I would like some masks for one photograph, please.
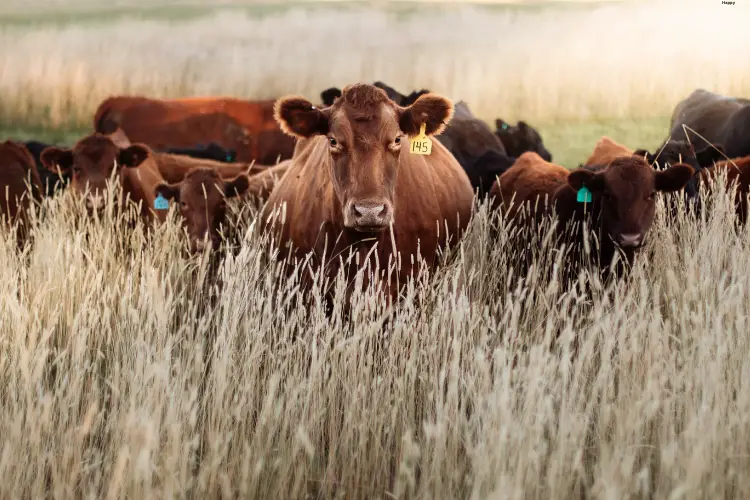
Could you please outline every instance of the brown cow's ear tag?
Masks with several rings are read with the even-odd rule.
[[[426,124],[423,123],[420,127],[420,131],[418,135],[410,140],[410,154],[426,155],[430,155],[432,147],[432,142],[430,138],[426,136],[425,132],[426,130]]]

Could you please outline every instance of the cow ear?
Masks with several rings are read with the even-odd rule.
[[[72,150],[53,147],[48,147],[41,152],[40,159],[45,168],[50,171],[60,174],[68,173],[73,164],[73,155]]]
[[[283,131],[290,136],[297,138],[308,138],[318,135],[324,135],[328,133],[329,129],[329,111],[316,108],[311,102],[302,97],[288,97],[277,100],[274,106],[274,116]]]
[[[148,157],[150,153],[149,149],[142,145],[136,144],[120,150],[118,156],[118,164],[123,165],[129,168],[134,168],[140,166]]]
[[[647,150],[643,149],[638,149],[633,152],[633,154],[634,156],[645,157],[649,155],[649,153]]]
[[[321,99],[322,103],[326,106],[330,106],[334,104],[335,99],[342,96],[341,90],[335,87],[332,87],[321,92]]]
[[[249,187],[249,177],[245,174],[239,174],[236,178],[225,183],[225,197],[230,198],[234,197],[241,196],[246,192]]]
[[[508,123],[503,120],[499,118],[495,120],[495,124],[497,131],[506,131],[510,126]]]
[[[709,145],[695,154],[699,165],[702,166],[709,166],[716,162],[721,160],[726,157],[726,154],[723,145],[719,144]]]
[[[568,184],[577,192],[583,187],[587,188],[592,192],[599,192],[603,190],[605,185],[604,181],[604,177],[602,174],[593,172],[589,170],[580,168],[575,170],[568,175]]]
[[[671,192],[676,191],[684,187],[690,180],[694,172],[693,168],[686,164],[671,165],[668,169],[655,172],[655,187],[657,191],[666,192]]]
[[[158,184],[155,188],[154,194],[158,197],[160,195],[164,198],[168,200],[172,200],[179,201],[180,195],[180,184],[168,184],[163,182]]]
[[[453,116],[454,108],[452,101],[444,97],[430,93],[420,97],[411,105],[405,108],[399,108],[399,125],[401,130],[409,136],[415,136],[420,132],[420,128],[423,123],[426,127],[424,132],[428,135],[438,135],[443,132],[446,126]]]

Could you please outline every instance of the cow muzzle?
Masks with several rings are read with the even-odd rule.
[[[86,208],[90,211],[102,211],[105,207],[106,203],[106,199],[103,193],[96,193],[87,195],[84,201]]]
[[[388,228],[393,223],[393,210],[389,201],[383,199],[377,200],[359,200],[349,201],[344,212],[344,223],[345,227],[361,232],[379,232]]]
[[[623,248],[633,249],[638,248],[643,245],[644,239],[644,233],[621,233],[615,240],[620,247]]]

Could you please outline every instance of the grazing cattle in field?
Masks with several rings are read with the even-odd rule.
[[[244,193],[248,185],[246,172],[248,164],[227,164],[175,155],[155,153],[143,144],[134,144],[124,148],[117,145],[107,136],[96,133],[79,141],[72,149],[48,148],[41,155],[46,168],[72,172],[71,190],[86,197],[86,205],[91,210],[103,208],[106,197],[107,181],[115,172],[123,190],[121,204],[127,199],[139,205],[142,218],[162,221],[166,220],[167,210],[154,205],[156,198],[160,193],[164,197],[179,202],[179,212],[187,229],[192,251],[202,251],[207,240],[211,241],[213,249],[217,246],[219,225],[225,218],[224,204],[217,195],[217,191],[232,196]],[[203,193],[205,188],[205,198],[201,199],[196,193]]]
[[[738,158],[750,155],[750,100],[746,99],[723,96],[703,89],[697,89],[675,107],[670,124],[670,137],[677,139],[686,139],[693,143],[707,141],[712,144],[721,144],[728,158]],[[687,126],[695,132],[686,131],[682,126]]]
[[[495,123],[496,127],[495,133],[502,143],[507,155],[511,157],[518,157],[525,152],[534,152],[548,162],[552,162],[552,155],[546,148],[538,131],[523,121],[519,121],[514,127],[503,120],[498,118]]]
[[[158,100],[135,96],[114,96],[103,101],[97,109],[94,120],[95,131],[107,133],[113,126],[119,126],[135,142],[140,142],[159,150],[178,147],[183,148],[199,143],[215,142],[223,147],[233,149],[237,152],[237,160],[242,162],[257,161],[264,164],[276,164],[278,157],[282,160],[290,158],[294,147],[294,139],[283,134],[273,118],[273,100],[257,101],[245,101],[240,99],[217,97],[202,97]]]
[[[23,144],[11,141],[6,141],[0,144],[0,223],[11,226],[16,223],[20,223],[19,243],[22,243],[26,230],[25,226],[28,222],[27,211],[33,200],[41,200],[43,193],[43,186],[33,157]]]
[[[162,182],[155,187],[155,193],[168,200],[172,200],[179,204],[179,212],[182,218],[183,225],[187,233],[191,252],[202,252],[209,242],[213,250],[219,249],[221,241],[220,228],[226,218],[226,204],[225,199],[241,196],[247,191],[249,184],[249,179],[247,175],[242,173],[231,179],[225,180],[214,169],[202,167],[198,167],[189,171],[180,182],[170,184]]]
[[[188,156],[193,158],[213,160],[220,162],[232,163],[236,161],[237,155],[236,151],[232,149],[226,149],[214,142],[212,142],[205,146],[201,145],[190,148],[169,148],[163,151],[164,153]]]
[[[514,204],[530,202],[537,207],[536,216],[550,214],[553,209],[558,214],[560,222],[565,226],[573,222],[579,223],[576,239],[581,240],[583,236],[581,223],[587,215],[591,216],[591,229],[599,234],[600,244],[598,255],[599,264],[606,268],[611,262],[617,246],[623,251],[627,261],[631,263],[636,251],[643,245],[654,218],[655,210],[655,196],[657,192],[672,192],[681,189],[691,178],[693,170],[689,165],[681,164],[671,166],[661,171],[653,169],[644,159],[634,156],[616,158],[607,166],[592,166],[567,172],[562,167],[546,162],[534,153],[526,153],[519,158],[518,162],[501,177],[493,191],[498,194],[505,208],[514,196]],[[574,258],[580,258],[580,245],[575,245]]]
[[[704,189],[711,190],[711,181],[717,181],[720,174],[725,174],[726,189],[736,187],[735,196],[736,213],[739,223],[744,225],[747,221],[748,215],[748,195],[750,192],[750,155],[744,157],[716,163],[714,167],[705,169],[700,172],[699,183]]]
[[[437,265],[438,249],[450,241],[455,242],[465,229],[472,214],[473,194],[469,181],[460,165],[439,141],[433,141],[431,155],[410,154],[408,136],[417,136],[423,123],[426,134],[432,136],[441,132],[453,113],[452,103],[443,97],[431,94],[423,95],[410,106],[402,107],[391,101],[383,90],[368,84],[355,84],[344,88],[341,96],[330,107],[319,109],[303,97],[285,97],[277,102],[276,117],[286,132],[298,138],[299,143],[288,169],[276,186],[264,208],[263,220],[268,220],[276,209],[285,210],[285,217],[276,228],[283,244],[291,244],[295,256],[302,257],[312,252],[316,263],[323,264],[322,257],[335,256],[325,267],[325,273],[335,273],[339,264],[338,255],[344,256],[351,250],[360,256],[347,264],[347,274],[366,263],[379,262],[382,271],[392,259],[397,260],[394,250],[400,255],[399,283],[403,285],[417,268],[412,257],[421,255],[429,267]],[[389,296],[395,300],[400,288],[389,282],[385,287]]]

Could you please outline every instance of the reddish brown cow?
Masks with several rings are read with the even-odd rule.
[[[221,241],[220,228],[226,217],[226,208],[225,199],[243,195],[247,190],[249,183],[249,177],[243,173],[230,180],[224,180],[213,168],[198,167],[191,170],[180,182],[172,184],[161,183],[155,187],[155,193],[169,200],[173,200],[179,203],[179,209],[183,223],[188,235],[191,252],[201,252],[210,240],[212,249],[218,249]]]
[[[515,202],[535,202],[537,197],[545,196],[552,202],[548,205],[539,204],[539,209],[548,214],[552,208],[556,211],[562,224],[566,225],[573,221],[582,222],[588,214],[593,216],[592,229],[601,235],[599,254],[599,263],[606,268],[613,258],[616,244],[622,249],[628,261],[632,262],[635,252],[644,244],[647,233],[653,222],[655,211],[655,193],[660,192],[672,192],[681,189],[691,178],[693,170],[689,165],[678,164],[661,171],[654,170],[641,156],[618,157],[606,167],[600,166],[581,168],[572,171],[566,176],[556,166],[540,160],[531,174],[526,175],[513,169],[526,170],[529,166],[515,166],[498,179],[503,193],[517,193]],[[585,186],[592,194],[589,202],[578,201],[578,193]]]
[[[700,186],[705,186],[704,188],[710,191],[712,182],[717,181],[720,174],[725,175],[725,183],[727,189],[735,187],[735,201],[737,218],[741,224],[745,224],[748,216],[748,195],[750,192],[750,156],[737,158],[727,161],[718,162],[714,167],[701,170],[699,178]]]
[[[423,95],[408,107],[402,107],[391,101],[383,90],[362,83],[345,87],[342,94],[329,108],[319,109],[303,97],[285,97],[276,103],[276,118],[286,132],[298,138],[299,143],[288,169],[272,192],[263,213],[263,220],[268,220],[274,210],[285,206],[285,220],[278,229],[282,243],[290,243],[299,258],[311,252],[319,265],[323,256],[336,256],[325,269],[335,273],[339,256],[351,250],[358,254],[360,265],[377,261],[384,270],[396,249],[400,256],[399,282],[403,285],[415,269],[412,258],[421,255],[429,266],[435,266],[438,248],[461,235],[469,222],[473,205],[473,192],[466,174],[455,159],[439,141],[433,140],[431,154],[426,156],[410,154],[407,136],[416,136],[424,123],[427,135],[439,134],[451,118],[454,107],[449,100],[434,94]],[[398,296],[398,287],[391,283],[384,286],[393,300]],[[354,267],[346,267],[350,277]]]
[[[97,109],[94,120],[95,131],[107,132],[114,126],[120,126],[132,140],[142,142],[156,149],[175,147],[190,147],[197,143],[216,142],[224,147],[236,149],[239,161],[248,162],[254,160],[264,164],[276,164],[278,157],[282,160],[291,158],[294,146],[294,139],[282,133],[273,117],[273,100],[253,102],[230,98],[202,97],[161,100],[135,96],[117,96],[106,99]]]
[[[24,226],[28,223],[27,211],[32,201],[41,199],[43,191],[43,186],[33,157],[24,145],[11,141],[0,142],[0,211],[0,223],[12,225],[18,222],[20,226],[19,243],[21,243],[25,232]]]
[[[48,148],[42,154],[42,161],[47,168],[73,172],[70,188],[75,192],[86,196],[86,203],[89,209],[101,209],[106,199],[107,180],[116,172],[123,189],[123,201],[128,198],[140,206],[141,214],[146,219],[154,218],[161,221],[166,220],[167,210],[155,209],[154,202],[160,192],[166,199],[180,200],[180,213],[188,230],[191,249],[195,251],[202,250],[206,237],[212,241],[214,248],[219,238],[218,227],[225,217],[224,203],[215,194],[214,184],[231,196],[243,193],[247,188],[247,165],[226,164],[174,155],[153,153],[146,145],[135,144],[125,148],[119,147],[108,137],[98,133],[80,140],[72,149]],[[203,193],[205,188],[206,199],[200,200],[192,193]]]

